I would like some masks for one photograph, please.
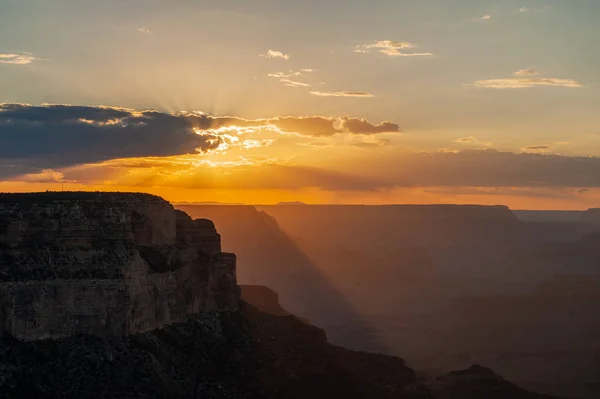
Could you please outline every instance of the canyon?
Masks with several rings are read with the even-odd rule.
[[[332,287],[331,275],[321,275],[297,244],[281,231],[273,218],[251,207],[212,209],[219,231],[227,234],[240,245],[243,261],[241,271],[235,255],[221,250],[221,237],[210,218],[185,213],[157,196],[132,193],[78,193],[49,192],[26,194],[0,194],[0,397],[9,399],[32,398],[103,398],[107,397],[256,399],[261,398],[403,398],[412,399],[555,398],[521,389],[483,366],[473,365],[435,377],[417,372],[400,357],[354,350],[330,344],[330,339],[341,345],[346,335],[331,327],[333,322],[345,322],[340,327],[367,338],[372,327],[353,312],[357,309]],[[417,250],[396,253],[425,266],[429,262],[427,253]],[[382,270],[373,269],[373,282],[408,275],[391,273],[385,264]],[[238,285],[238,278],[253,280],[253,285]],[[476,220],[486,210],[475,208]],[[503,208],[494,208],[494,213],[507,214]],[[258,264],[248,265],[247,256]],[[413,278],[429,278],[412,273]],[[507,225],[519,224],[513,218]]]

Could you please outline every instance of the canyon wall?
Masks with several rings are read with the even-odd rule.
[[[236,259],[234,255],[221,252],[220,237],[211,220],[192,220],[185,212],[177,211],[161,198],[145,194],[121,193],[36,193],[32,194],[0,194],[0,330],[20,339],[29,340],[66,337],[77,334],[122,335],[144,332],[186,320],[187,315],[209,311],[237,311],[239,296],[235,273]]]

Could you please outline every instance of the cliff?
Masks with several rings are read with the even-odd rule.
[[[541,397],[519,389],[490,372],[470,371],[468,378],[448,377],[433,381],[422,380],[398,357],[352,351],[328,344],[325,332],[290,314],[280,306],[277,293],[265,287],[247,287],[244,296],[273,314],[264,313],[241,301],[235,273],[235,256],[221,252],[220,237],[211,221],[189,217],[158,197],[141,194],[115,193],[46,193],[24,195],[0,194],[0,397],[9,399],[32,398],[95,398],[118,397],[151,398],[221,398],[225,399],[282,398],[408,398],[536,398]],[[298,283],[301,273],[290,275],[292,283]],[[304,297],[314,296],[314,291],[304,291]]]
[[[242,302],[237,312],[207,312],[190,316],[186,322],[135,335],[106,337],[80,336],[35,342],[19,341],[9,336],[0,338],[0,397],[8,399],[35,398],[145,398],[183,399],[196,398],[230,399],[333,399],[449,399],[549,399],[553,397],[527,392],[507,382],[487,369],[476,367],[427,381],[420,379],[400,358],[352,351],[328,344],[323,331],[292,316],[281,317],[264,313]]]
[[[220,237],[211,221],[194,220],[159,197],[144,194],[122,193],[62,193],[0,194],[0,329],[18,339],[31,340],[71,336],[76,334],[123,335],[148,331],[185,320],[187,315],[208,311],[233,311],[237,309],[238,293],[235,276],[235,255],[221,253]]]

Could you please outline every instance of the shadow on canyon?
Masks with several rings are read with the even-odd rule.
[[[213,206],[180,206],[193,217],[213,219],[222,236],[225,250],[238,253],[238,277],[240,284],[267,285],[279,293],[283,307],[325,329],[332,343],[349,348],[400,356],[421,373],[432,376],[479,363],[490,367],[511,381],[531,390],[568,396],[594,398],[600,395],[600,316],[596,311],[600,293],[600,225],[596,211],[578,213],[511,211],[505,207],[455,206],[316,206],[294,205],[264,206]]]

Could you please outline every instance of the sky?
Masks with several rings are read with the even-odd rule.
[[[148,191],[175,202],[278,203],[285,200],[312,203],[462,203],[505,204],[514,209],[583,209],[600,206],[600,48],[596,43],[600,33],[598,0],[195,0],[0,0],[0,191],[81,190]]]

